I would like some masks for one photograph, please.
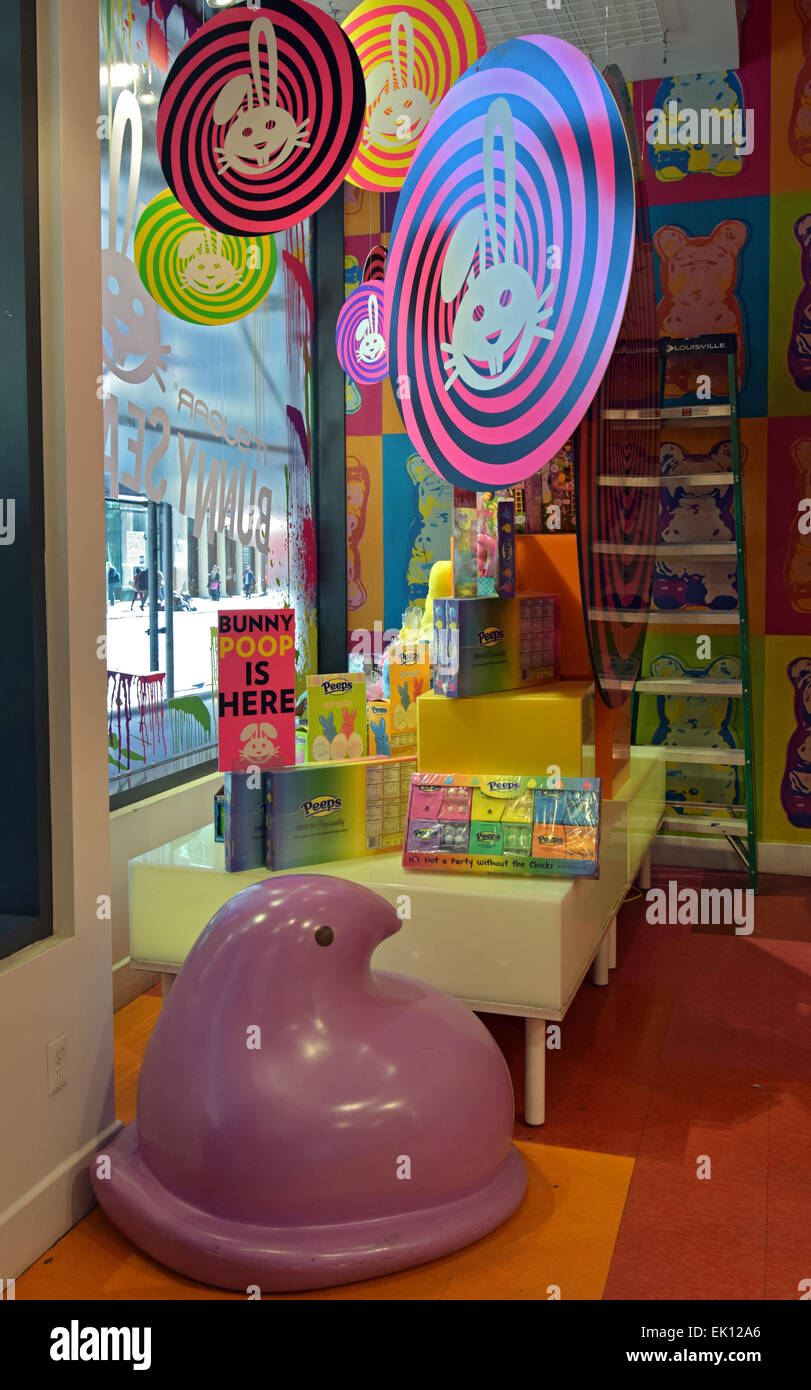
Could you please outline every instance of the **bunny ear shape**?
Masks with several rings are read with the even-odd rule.
[[[212,109],[212,119],[217,124],[223,125],[232,118],[247,97],[249,110],[252,105],[251,83],[246,75],[238,75],[227,81],[219,93]]]
[[[133,92],[123,90],[116,101],[110,145],[108,232],[108,247],[112,250],[117,249],[117,232],[119,201],[119,191],[124,135],[128,124],[131,129],[131,154],[121,253],[126,254],[135,213],[142,155],[143,135],[141,112]]]
[[[240,732],[240,740],[244,742],[255,736],[258,730],[258,725],[254,722],[253,724],[245,725]]]
[[[391,89],[394,84],[394,71],[391,63],[383,62],[372,68],[365,80],[366,92],[366,103],[368,108],[374,106],[387,86]]]
[[[260,728],[261,735],[273,739],[277,737],[277,730],[269,723],[261,723]]]
[[[264,18],[257,18],[251,26],[249,43],[250,47],[251,65],[258,106],[264,104],[264,95],[259,54],[260,39],[264,37],[268,52],[268,105],[276,108],[278,85],[278,51],[275,33],[272,23]]]
[[[368,317],[371,328],[374,333],[378,333],[378,305],[375,296],[370,296],[368,304]]]
[[[482,210],[473,208],[459,222],[452,235],[445,254],[440,283],[440,293],[443,300],[450,302],[459,294],[471,270],[477,249],[481,260],[484,250],[485,224]]]
[[[393,16],[391,31],[391,40],[392,60],[398,86],[405,86],[410,88],[414,86],[414,61],[415,47],[413,23],[410,15],[406,12],[401,11]],[[405,36],[406,46],[406,82],[402,83],[402,64],[400,52],[400,34]]]
[[[484,131],[484,174],[487,222],[494,265],[499,262],[498,229],[495,194],[495,134],[497,127],[501,129],[504,162],[504,263],[512,263],[514,259],[516,188],[516,163],[514,125],[510,106],[505,98],[499,97],[491,105],[486,115]]]
[[[177,255],[179,259],[187,260],[196,254],[204,245],[204,238],[202,229],[199,231],[192,231],[185,234],[181,239],[177,247]]]

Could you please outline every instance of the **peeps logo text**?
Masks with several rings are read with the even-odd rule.
[[[411,652],[403,651],[399,659],[400,663],[402,666],[414,665],[419,662],[419,653],[416,651]]]
[[[353,683],[346,680],[339,680],[337,681],[325,681],[322,688],[326,695],[336,695],[350,693],[353,689]]]
[[[497,627],[490,627],[477,632],[477,639],[480,645],[485,646],[489,646],[494,645],[502,641],[504,637],[504,631]]]
[[[342,808],[342,798],[325,795],[308,800],[301,804],[301,809],[306,817],[324,816]]]
[[[516,791],[520,789],[520,780],[515,779],[511,780],[504,779],[486,781],[484,785],[486,791],[494,793]]]
[[[477,843],[492,843],[498,840],[499,837],[497,832],[476,832],[476,839]]]

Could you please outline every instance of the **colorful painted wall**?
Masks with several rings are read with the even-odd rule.
[[[800,531],[802,499],[811,497],[811,0],[747,0],[741,26],[741,65],[739,71],[637,83],[633,93],[655,239],[660,331],[671,336],[737,331],[741,345],[738,364],[750,625],[753,647],[760,839],[811,846],[811,536]],[[416,456],[405,433],[388,380],[378,387],[347,386],[349,632],[397,626],[407,602],[424,595],[430,564],[449,553],[450,491]],[[387,244],[396,200],[346,187],[346,291],[360,283],[371,246]],[[649,113],[676,101],[678,113],[718,107],[740,112],[741,149],[712,138],[674,149],[658,139]],[[701,577],[663,576],[660,583],[676,606],[700,597],[710,610],[726,607],[734,593],[723,561],[714,560]],[[719,447],[719,432],[665,430],[661,444],[673,468]],[[715,532],[706,502],[693,512]],[[667,517],[674,535],[683,518]],[[717,499],[722,527],[724,498]]]

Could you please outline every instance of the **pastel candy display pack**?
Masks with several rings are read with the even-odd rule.
[[[310,764],[282,769],[265,778],[266,864],[269,869],[287,869],[358,857],[374,851],[401,849],[404,840],[411,776],[417,766],[413,758],[371,758],[318,765]]]
[[[411,783],[403,859],[404,868],[458,872],[495,873],[566,877],[599,877],[600,780],[593,778],[561,779],[551,787],[547,776],[529,777],[414,772]]]
[[[467,697],[552,682],[559,678],[559,600],[557,595],[528,594],[505,598],[453,598],[435,599],[433,608],[435,665],[433,690],[448,697]]]
[[[365,679],[362,673],[353,672],[344,674],[307,676],[308,729],[307,734],[307,760],[313,762],[329,762],[355,760],[365,757],[367,752],[366,707]]]

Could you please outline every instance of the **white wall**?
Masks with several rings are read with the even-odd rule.
[[[222,783],[222,775],[216,773],[183,785],[171,791],[148,798],[113,812],[110,817],[110,842],[112,917],[114,1007],[118,1009],[157,980],[157,975],[135,970],[130,966],[127,868],[129,860],[200,827],[213,819],[213,796]]]
[[[0,1277],[15,1277],[92,1205],[87,1162],[114,1127],[110,922],[97,918],[97,898],[109,893],[105,662],[97,658],[97,637],[105,632],[106,600],[102,579],[105,557],[101,406],[95,395],[100,369],[100,279],[97,7],[96,0],[37,0],[40,77],[40,189],[48,655],[50,688],[55,936],[0,963]],[[51,1097],[47,1095],[46,1043],[63,1032],[68,1034],[68,1085]]]

